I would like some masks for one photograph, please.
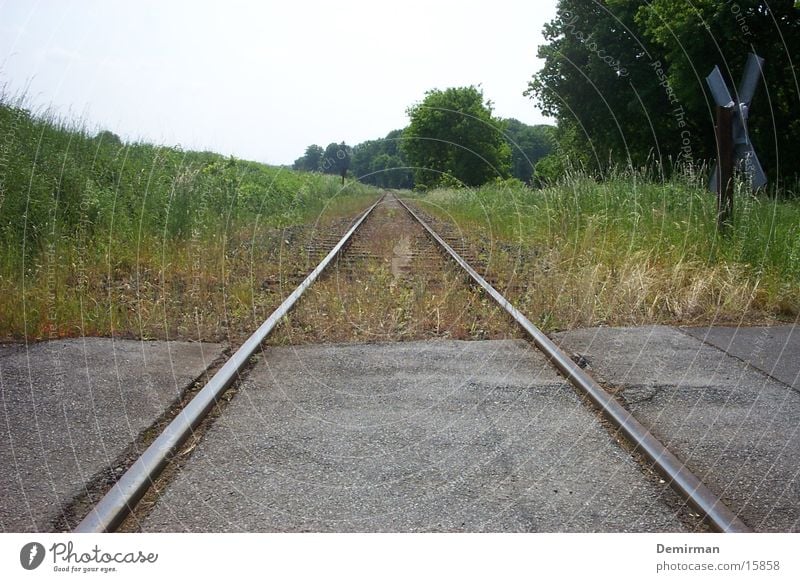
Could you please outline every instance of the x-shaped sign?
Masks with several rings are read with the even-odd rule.
[[[717,65],[706,80],[717,106],[734,110],[732,131],[734,143],[734,163],[749,182],[751,189],[757,189],[767,184],[767,178],[757,157],[749,137],[747,124],[751,102],[762,75],[764,59],[754,54],[749,54],[744,72],[735,100],[731,96],[722,74]],[[711,177],[710,188],[713,192],[718,190],[718,173],[716,165]]]

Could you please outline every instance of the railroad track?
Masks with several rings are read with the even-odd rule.
[[[421,277],[421,293],[440,293],[442,302],[448,302],[446,285],[440,275],[441,254],[449,260],[457,276],[469,279],[475,296],[492,298],[495,314],[502,311],[506,324],[513,322],[514,329],[532,342],[561,374],[590,401],[627,441],[636,454],[643,455],[681,497],[699,512],[711,527],[721,532],[746,532],[750,530],[720,499],[613,397],[506,299],[470,262],[476,263],[475,254],[468,244],[455,236],[443,237],[433,229],[420,212],[393,194],[387,193],[360,215],[340,240],[325,234],[306,246],[309,260],[320,262],[256,331],[234,353],[93,508],[73,531],[80,532],[114,531],[148,491],[175,452],[185,443],[227,390],[244,374],[251,358],[288,316],[300,299],[326,271],[335,271],[333,278],[353,279],[364,264],[386,268],[389,286],[411,276]],[[302,334],[295,329],[288,339],[294,344]],[[474,303],[469,309],[479,310],[486,305]],[[484,326],[491,329],[493,319]],[[291,321],[282,327],[291,329]]]

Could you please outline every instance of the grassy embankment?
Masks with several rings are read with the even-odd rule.
[[[797,320],[800,309],[800,198],[773,199],[762,194],[755,196],[740,189],[736,194],[735,222],[728,236],[718,236],[715,226],[715,198],[704,187],[705,178],[681,176],[662,184],[625,174],[601,183],[576,174],[557,186],[537,191],[513,185],[498,184],[474,190],[435,190],[421,197],[422,207],[439,218],[456,222],[473,240],[482,240],[490,270],[500,274],[508,293],[535,322],[549,330],[599,325],[682,324],[753,324]]]
[[[355,213],[375,197],[376,191],[351,182],[342,190],[337,178],[289,171],[211,154],[140,144],[122,144],[110,133],[95,135],[45,116],[35,116],[6,102],[0,104],[0,339],[38,339],[86,335],[217,340],[247,334],[273,309],[292,286],[273,284],[307,267],[302,249],[303,224]],[[628,325],[649,323],[728,324],[796,321],[800,312],[800,201],[737,193],[736,221],[728,238],[715,233],[715,201],[698,178],[681,178],[660,184],[626,175],[601,183],[574,175],[558,186],[538,191],[507,184],[491,185],[475,190],[436,190],[419,198],[429,212],[454,221],[482,246],[490,269],[509,285],[498,285],[536,322],[548,330],[601,324]]]
[[[279,285],[264,285],[305,267],[298,226],[356,212],[374,198],[376,191],[351,181],[342,189],[337,177],[295,172],[217,155],[138,143],[124,144],[108,131],[95,135],[46,115],[36,115],[5,100],[0,100],[0,339],[40,339],[75,336],[110,336],[217,340],[251,331],[281,299],[285,290]]]

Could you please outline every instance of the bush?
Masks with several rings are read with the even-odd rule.
[[[566,163],[562,156],[558,154],[551,154],[541,159],[536,163],[534,171],[534,183],[543,186],[554,184],[566,176]]]

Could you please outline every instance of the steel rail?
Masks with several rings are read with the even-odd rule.
[[[479,274],[419,216],[404,202],[397,197],[398,202],[423,226],[427,233],[482,288],[517,322],[532,339],[534,343],[566,378],[576,387],[588,396],[602,411],[605,416],[652,462],[659,472],[669,480],[671,486],[693,506],[704,515],[713,527],[719,531],[727,533],[751,532],[750,528],[733,513],[716,495],[609,393],[605,390],[540,330],[533,324]]]
[[[171,454],[184,442],[212,408],[221,394],[225,392],[239,375],[241,370],[262,343],[303,294],[339,253],[373,210],[384,199],[385,195],[368,208],[322,261],[230,358],[170,423],[73,531],[77,533],[101,533],[116,529],[144,495],[166,464]]]

